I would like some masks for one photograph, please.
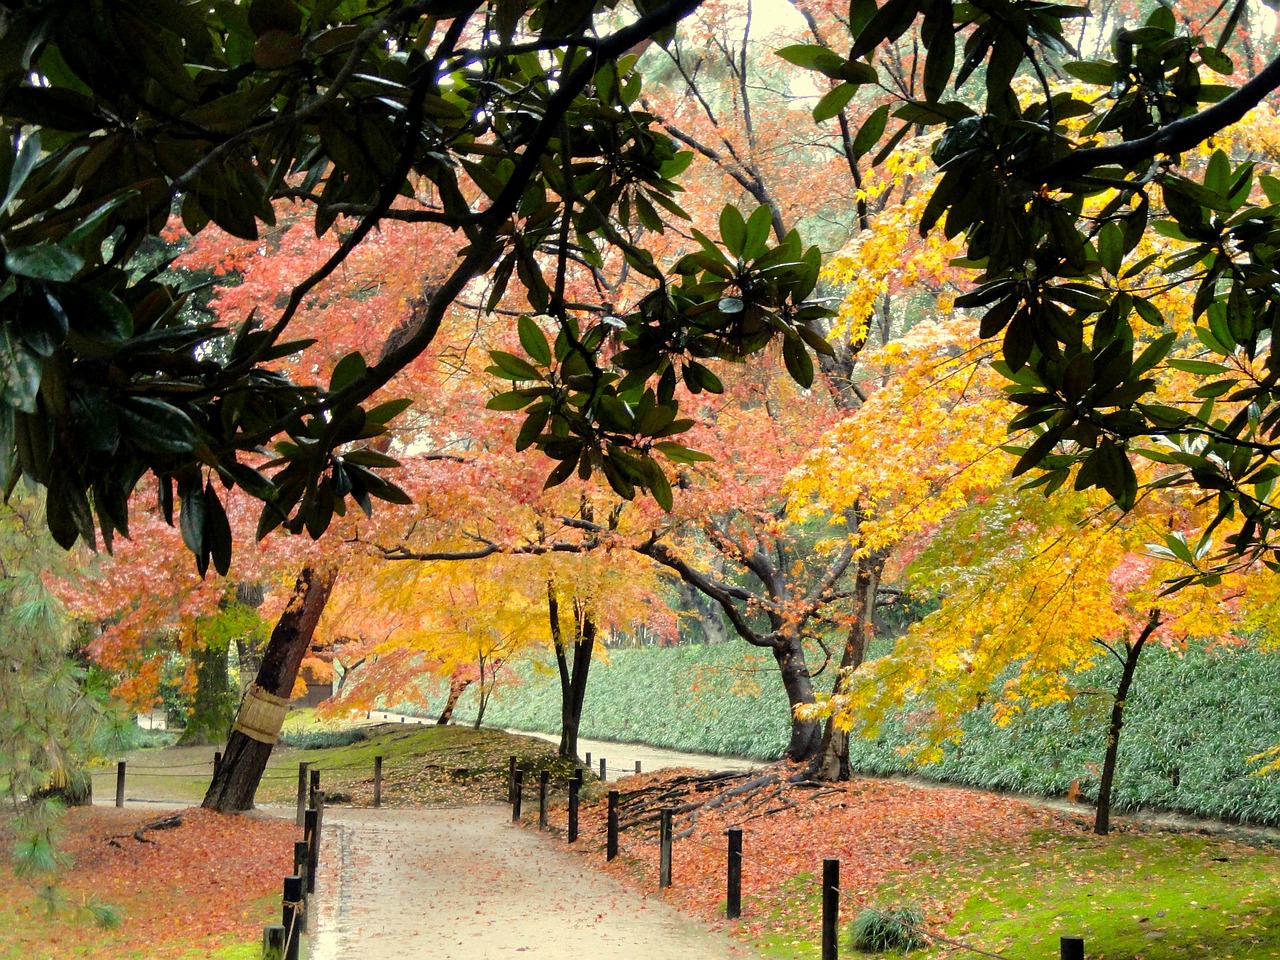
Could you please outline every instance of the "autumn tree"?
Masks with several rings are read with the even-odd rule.
[[[1171,440],[1179,451],[1152,482],[1212,490],[1218,504],[1217,525],[1231,532],[1190,576],[1208,579],[1270,553],[1275,379],[1269,344],[1274,291],[1259,279],[1273,270],[1274,185],[1252,160],[1223,155],[1202,167],[1184,160],[1260,103],[1280,81],[1280,61],[1258,62],[1259,47],[1244,31],[1246,4],[1238,1],[1180,19],[1170,7],[1156,6],[1140,29],[1109,23],[1112,42],[1100,56],[1073,61],[1067,30],[1090,12],[1086,7],[954,5],[926,0],[897,0],[878,9],[870,2],[851,7],[848,55],[814,68],[856,86],[875,81],[885,67],[877,52],[919,23],[924,41],[924,84],[900,94],[889,144],[922,125],[941,130],[932,156],[941,178],[919,221],[920,230],[962,238],[975,285],[957,304],[981,312],[983,336],[1000,338],[1010,394],[1022,409],[1010,419],[1010,430],[1038,432],[1014,471],[1035,471],[1048,487],[1073,477],[1080,488],[1101,487],[1126,510],[1135,504],[1140,490],[1130,452],[1140,455],[1156,441]],[[1155,234],[1175,240],[1157,259],[1168,277],[1196,292],[1188,320],[1202,355],[1171,359],[1180,327],[1128,279],[1152,265],[1141,248]],[[1152,372],[1172,368],[1200,378],[1194,405],[1163,394]],[[1101,97],[1053,87],[1051,79],[1062,71],[1109,95]],[[1142,323],[1171,331],[1154,349],[1133,334]]]
[[[128,532],[128,496],[148,473],[187,518],[199,566],[226,569],[230,553],[221,506],[206,494],[210,474],[264,501],[262,529],[324,530],[337,501],[399,495],[374,465],[356,491],[344,466],[393,415],[374,395],[433,343],[446,312],[480,280],[495,303],[514,277],[526,289],[530,310],[553,319],[566,335],[545,401],[557,420],[534,444],[590,473],[606,451],[632,451],[631,488],[666,490],[652,429],[596,421],[602,398],[638,403],[652,377],[661,409],[675,411],[661,373],[690,367],[693,357],[748,354],[781,336],[800,352],[813,270],[790,248],[771,248],[728,278],[687,259],[673,274],[615,229],[613,212],[639,195],[671,199],[680,162],[670,140],[637,105],[640,83],[626,51],[676,25],[699,0],[648,5],[625,23],[602,5],[476,3],[441,11],[434,2],[299,7],[290,1],[226,8],[171,0],[154,0],[143,7],[111,5],[69,16],[62,1],[17,10],[0,44],[0,101],[11,148],[5,155],[6,206],[0,220],[7,284],[3,488],[22,475],[47,487],[50,529],[62,544]],[[306,341],[293,340],[297,315],[344,261],[386,223],[429,223],[451,238],[445,278],[420,290],[417,305],[397,335],[328,381],[281,374],[279,360],[297,355],[293,374],[308,372]],[[250,242],[277,219],[277,200],[297,200],[320,235],[348,216],[334,253],[227,328],[182,319],[183,293],[127,266],[144,244],[161,234],[175,205],[189,235],[216,226]],[[571,261],[592,265],[612,252],[650,287],[602,325],[567,298],[562,277]],[[607,374],[598,348],[616,328],[624,332],[636,363],[629,379]],[[779,324],[745,323],[729,299],[773,312]],[[268,468],[253,453],[273,440],[284,440]],[[549,279],[532,265],[542,250],[553,260]]]

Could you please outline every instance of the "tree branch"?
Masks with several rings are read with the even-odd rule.
[[[1036,171],[1028,171],[1030,181],[1039,184],[1052,184],[1083,175],[1100,166],[1111,165],[1131,167],[1139,161],[1161,155],[1172,155],[1184,152],[1238,121],[1267,95],[1280,86],[1280,56],[1250,80],[1221,101],[1194,115],[1174,121],[1146,137],[1127,142],[1077,150]]]

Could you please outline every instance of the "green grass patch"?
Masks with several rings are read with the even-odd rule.
[[[506,801],[509,756],[514,755],[526,772],[526,781],[535,781],[542,768],[550,770],[557,787],[571,774],[571,764],[555,757],[555,746],[540,739],[511,735],[498,731],[451,727],[384,724],[359,727],[360,739],[337,746],[316,746],[305,749],[280,745],[273,751],[256,796],[257,805],[288,805],[296,802],[298,765],[303,761],[321,774],[321,788],[336,802],[372,805],[374,757],[383,756],[382,802],[388,806],[442,803],[482,803]],[[199,804],[211,782],[214,747],[176,747],[144,750],[126,755],[126,797]],[[115,796],[115,766],[94,770],[94,792],[100,799]],[[299,729],[306,733],[307,719],[298,720]]]
[[[1199,834],[1131,833],[1098,839],[1086,834],[1040,833],[1028,849],[1009,852],[985,851],[959,863],[937,852],[876,893],[883,900],[918,899],[954,912],[944,934],[993,952],[1024,958],[1056,957],[1060,936],[1083,936],[1087,956],[1119,960],[1179,960],[1210,957],[1220,960],[1258,960],[1280,956],[1280,855],[1273,846],[1257,846]],[[945,956],[951,952],[939,947],[914,956]]]

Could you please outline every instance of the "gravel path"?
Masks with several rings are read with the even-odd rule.
[[[511,825],[508,807],[483,807],[377,810],[331,808],[325,812],[325,833],[311,938],[311,960],[493,960],[510,957],[543,960],[579,960],[583,957],[607,957],[611,960],[746,960],[758,954],[684,918],[660,899],[641,897],[568,853],[551,838]]]

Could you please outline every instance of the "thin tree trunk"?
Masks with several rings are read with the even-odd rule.
[[[191,654],[196,664],[196,687],[192,710],[177,746],[188,746],[221,743],[234,719],[236,700],[230,686],[229,673],[229,642],[221,639],[213,647],[203,641]]]
[[[597,628],[594,620],[575,599],[576,628],[571,662],[559,620],[559,606],[553,581],[548,581],[548,615],[560,682],[561,698],[561,737],[558,753],[561,758],[577,759],[579,730],[589,670],[597,635]]]
[[[853,674],[864,662],[867,646],[874,633],[874,610],[881,574],[887,559],[887,550],[882,549],[874,552],[859,563],[855,586],[853,619],[848,631],[836,679],[833,685],[832,695],[837,696],[847,691]],[[810,775],[815,779],[825,781],[847,781],[850,776],[848,733],[837,724],[834,713],[826,720],[820,757]]]
[[[319,569],[308,566],[301,571],[289,603],[279,619],[268,642],[254,686],[275,700],[287,700],[291,695],[298,671],[332,590],[338,572],[332,567]],[[222,812],[236,812],[252,809],[254,797],[271,752],[279,726],[274,731],[251,727],[253,705],[263,702],[248,695],[242,703],[235,728],[228,740],[223,759],[215,774],[201,806]]]
[[[1161,612],[1153,609],[1145,626],[1136,641],[1124,644],[1125,656],[1121,658],[1122,672],[1116,692],[1108,728],[1105,756],[1100,780],[1093,831],[1097,835],[1106,836],[1109,832],[1111,800],[1121,734],[1123,729],[1127,699],[1144,645],[1161,623]]]
[[[449,724],[457,704],[462,694],[472,682],[470,679],[464,679],[455,674],[450,680],[448,697],[436,722],[437,726],[444,726]]]

